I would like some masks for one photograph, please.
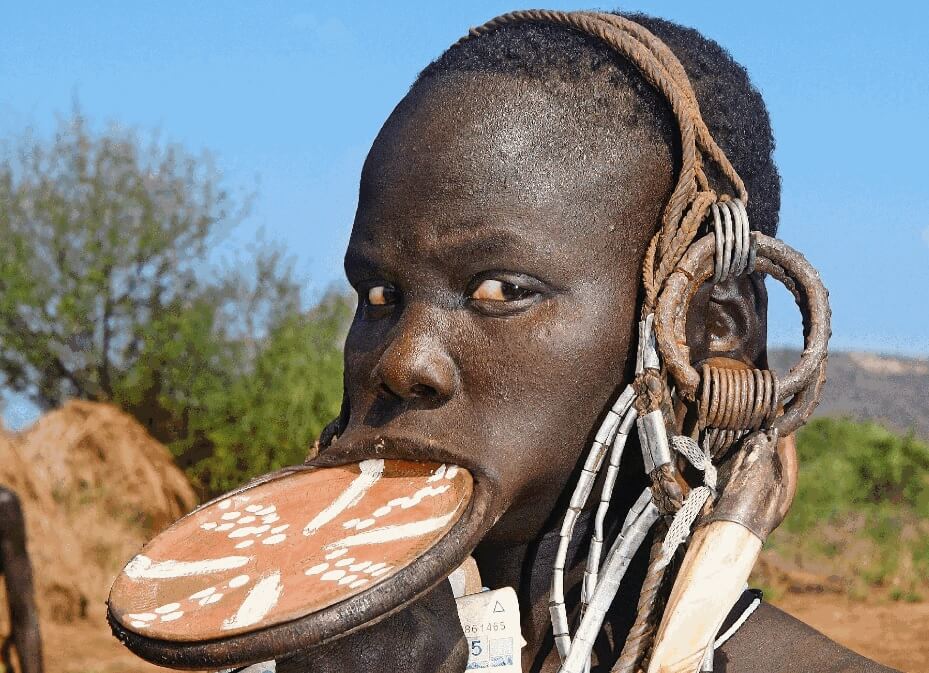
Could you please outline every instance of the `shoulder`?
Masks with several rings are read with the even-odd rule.
[[[896,673],[894,670],[865,658],[831,640],[821,633],[786,613],[766,603],[762,603],[734,635],[717,650],[714,662],[715,673],[790,673],[800,671],[807,673]]]

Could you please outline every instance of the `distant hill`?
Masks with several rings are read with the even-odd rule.
[[[929,359],[882,356],[871,353],[837,352],[829,354],[826,383],[822,400],[814,416],[847,416],[860,420],[871,420],[903,432],[912,431],[924,440],[929,441]],[[782,374],[799,359],[799,351],[773,348],[769,353],[770,366]]]

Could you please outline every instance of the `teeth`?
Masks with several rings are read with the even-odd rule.
[[[442,464],[428,479],[427,477],[427,482],[433,482],[437,481],[441,479],[445,476],[447,468],[446,464]]]

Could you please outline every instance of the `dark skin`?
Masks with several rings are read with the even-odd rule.
[[[21,506],[15,493],[0,486],[0,570],[5,576],[11,625],[9,638],[2,649],[2,661],[7,670],[18,670],[22,673],[41,673],[43,669],[38,619],[34,597],[32,572],[26,548],[25,529]],[[14,647],[20,667],[13,669],[10,645]]]
[[[594,429],[616,395],[632,378],[642,256],[673,186],[675,159],[669,126],[616,115],[613,125],[593,135],[583,126],[587,93],[572,97],[515,76],[479,74],[450,77],[414,88],[383,127],[364,167],[358,209],[345,262],[348,278],[359,294],[359,307],[345,346],[347,393],[350,411],[347,427],[326,453],[339,459],[362,458],[365,448],[380,443],[386,456],[427,458],[457,463],[494,488],[498,519],[475,552],[485,586],[517,588],[522,612],[523,671],[556,671],[559,663],[551,642],[547,592],[556,531]],[[451,594],[445,583],[422,600],[369,631],[362,631],[278,665],[278,671],[375,670],[349,653],[365,650],[381,670],[462,671],[468,657]],[[756,279],[744,279],[700,293],[691,307],[690,326],[695,359],[721,355],[759,364],[764,360],[764,288]],[[610,670],[631,622],[642,571],[640,558],[609,617],[595,651],[595,670]],[[645,485],[635,445],[613,502],[620,517]],[[765,642],[734,649],[725,671],[782,670],[763,665]],[[565,571],[568,602],[578,595],[585,554],[582,548]],[[642,103],[627,92],[628,110]]]

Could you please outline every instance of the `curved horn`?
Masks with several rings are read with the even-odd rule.
[[[674,585],[656,637],[647,673],[697,673],[726,616],[742,592],[767,536],[784,518],[796,491],[797,477],[796,447],[792,436],[779,440],[775,451],[765,451],[764,434],[758,433],[748,440],[743,451],[746,457],[732,466],[727,486],[705,524],[695,531]],[[775,487],[766,486],[761,479]]]

